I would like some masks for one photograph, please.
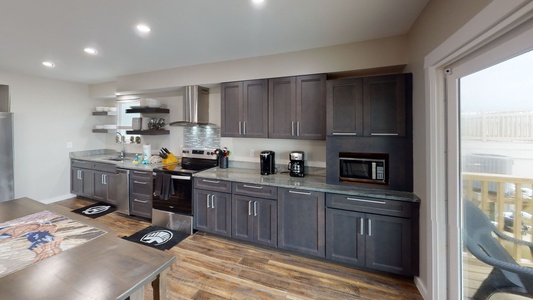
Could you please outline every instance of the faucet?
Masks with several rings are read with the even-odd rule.
[[[123,135],[118,131],[116,133],[119,137],[119,141],[122,145],[122,149],[119,153],[119,158],[125,158],[126,154],[125,149],[125,139]]]

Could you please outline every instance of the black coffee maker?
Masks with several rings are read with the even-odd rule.
[[[275,153],[274,151],[266,150],[267,151],[262,151],[260,154],[260,173],[261,175],[265,175],[274,174],[275,172]]]
[[[292,151],[289,155],[289,157],[290,161],[288,165],[288,169],[290,170],[290,176],[293,177],[304,177],[304,152],[302,151]]]

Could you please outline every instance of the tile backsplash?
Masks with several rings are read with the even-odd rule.
[[[194,126],[190,127],[184,127],[184,147],[193,148],[220,148],[221,143],[220,138],[220,128],[207,127],[203,126]]]

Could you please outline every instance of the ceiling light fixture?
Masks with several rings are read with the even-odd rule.
[[[257,5],[261,4],[265,1],[263,0],[252,0],[253,3]]]
[[[42,64],[47,67],[51,68],[55,67],[55,63],[54,63],[50,61],[43,61]]]
[[[88,54],[95,55],[97,54],[97,50],[93,48],[87,47],[88,48],[84,48],[84,52],[86,52]]]
[[[150,27],[144,24],[138,24],[136,28],[137,28],[138,31],[143,33],[147,33],[151,31]]]

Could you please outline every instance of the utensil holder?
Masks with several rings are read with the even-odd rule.
[[[228,157],[220,157],[218,158],[219,168],[223,169],[228,168]]]

